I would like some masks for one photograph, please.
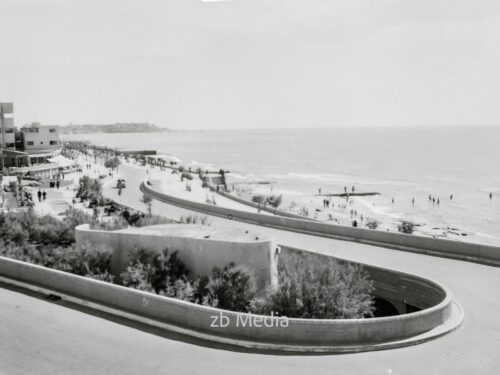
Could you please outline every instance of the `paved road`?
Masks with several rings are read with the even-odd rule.
[[[447,286],[465,310],[465,321],[458,330],[446,336],[421,345],[386,351],[343,355],[301,356],[292,355],[282,356],[213,349],[205,346],[159,335],[88,314],[14,291],[0,288],[0,374],[66,374],[70,373],[117,374],[326,374],[499,374],[500,358],[497,354],[500,343],[500,330],[497,315],[500,310],[500,268],[403,252],[367,245],[329,239],[265,228],[212,217],[214,226],[221,224],[249,228],[274,237],[280,242],[353,260],[421,275],[435,280]],[[124,204],[144,208],[139,201],[141,194],[136,186],[145,175],[140,171],[121,167],[128,184],[121,197]],[[174,216],[187,212],[155,201],[152,209],[157,213]],[[106,194],[116,194],[115,190],[105,189]]]

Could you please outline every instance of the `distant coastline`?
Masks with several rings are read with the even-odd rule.
[[[64,126],[59,126],[59,134],[79,134],[102,133],[144,133],[167,132],[171,131],[170,129],[158,127],[157,125],[148,123],[116,123],[112,124],[82,124],[74,125],[72,124]]]

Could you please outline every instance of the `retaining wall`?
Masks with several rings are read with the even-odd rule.
[[[498,266],[500,265],[500,247],[443,239],[439,239],[393,232],[387,232],[362,228],[336,225],[323,222],[285,217],[265,215],[237,210],[190,201],[165,194],[155,190],[143,182],[140,187],[142,192],[157,200],[195,211],[250,223],[265,226],[291,231],[371,244],[407,251],[464,260],[478,262]]]
[[[263,292],[269,285],[275,285],[277,278],[277,272],[275,254],[276,245],[272,239],[245,241],[204,238],[206,232],[202,226],[183,224],[169,225],[170,227],[177,226],[180,233],[187,227],[194,236],[145,232],[138,231],[130,232],[126,230],[107,231],[90,229],[88,223],[75,228],[76,247],[79,248],[86,243],[103,246],[112,250],[111,270],[115,277],[125,270],[130,261],[129,253],[134,250],[143,248],[153,251],[160,252],[168,247],[170,253],[177,251],[179,257],[191,271],[193,277],[210,275],[212,269],[216,266],[220,268],[233,262],[237,265],[243,265],[249,268],[255,276],[257,289]]]
[[[0,276],[72,297],[83,299],[80,303],[85,305],[96,304],[116,310],[120,314],[134,314],[140,317],[186,329],[198,338],[200,333],[218,342],[230,340],[232,344],[254,347],[264,346],[268,348],[305,351],[329,351],[336,347],[343,351],[354,351],[374,349],[374,345],[394,342],[421,334],[443,324],[449,317],[452,312],[451,297],[443,287],[422,278],[410,275],[405,276],[430,289],[429,296],[437,292],[443,297],[440,302],[422,311],[404,315],[380,318],[335,320],[300,319],[288,319],[285,327],[283,319],[267,320],[268,326],[263,326],[262,317],[234,312],[198,305],[140,291],[59,271],[27,263],[0,257]],[[224,323],[225,327],[210,327],[214,323]],[[429,304],[437,302],[433,299]]]

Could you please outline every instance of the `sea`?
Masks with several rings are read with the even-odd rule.
[[[407,220],[417,223],[422,234],[442,233],[445,238],[496,245],[500,245],[500,127],[358,127],[352,128],[176,131],[157,133],[107,133],[63,135],[64,140],[85,140],[95,144],[127,150],[154,149],[160,154],[169,154],[177,157],[186,163],[196,162],[211,168],[223,168],[238,178],[269,182],[273,192],[282,194],[287,201],[317,203],[319,188],[323,193],[343,193],[345,186],[350,191],[354,185],[356,192],[379,192],[378,196],[357,198],[358,207],[366,207],[365,217],[374,216],[388,227],[396,228],[399,222]],[[440,201],[439,205],[429,200],[429,195]]]

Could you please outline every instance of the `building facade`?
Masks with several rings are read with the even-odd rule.
[[[13,103],[0,103],[0,125],[1,129],[0,136],[0,144],[2,148],[11,149],[15,149],[15,131],[13,113]]]
[[[30,154],[49,153],[60,148],[61,144],[59,137],[58,126],[43,126],[39,123],[34,122],[30,124],[26,125],[21,128],[23,139],[24,150]]]
[[[2,172],[6,168],[16,167],[25,165],[29,163],[29,161],[26,154],[21,151],[16,150],[15,132],[13,112],[13,103],[0,103],[0,169]]]

